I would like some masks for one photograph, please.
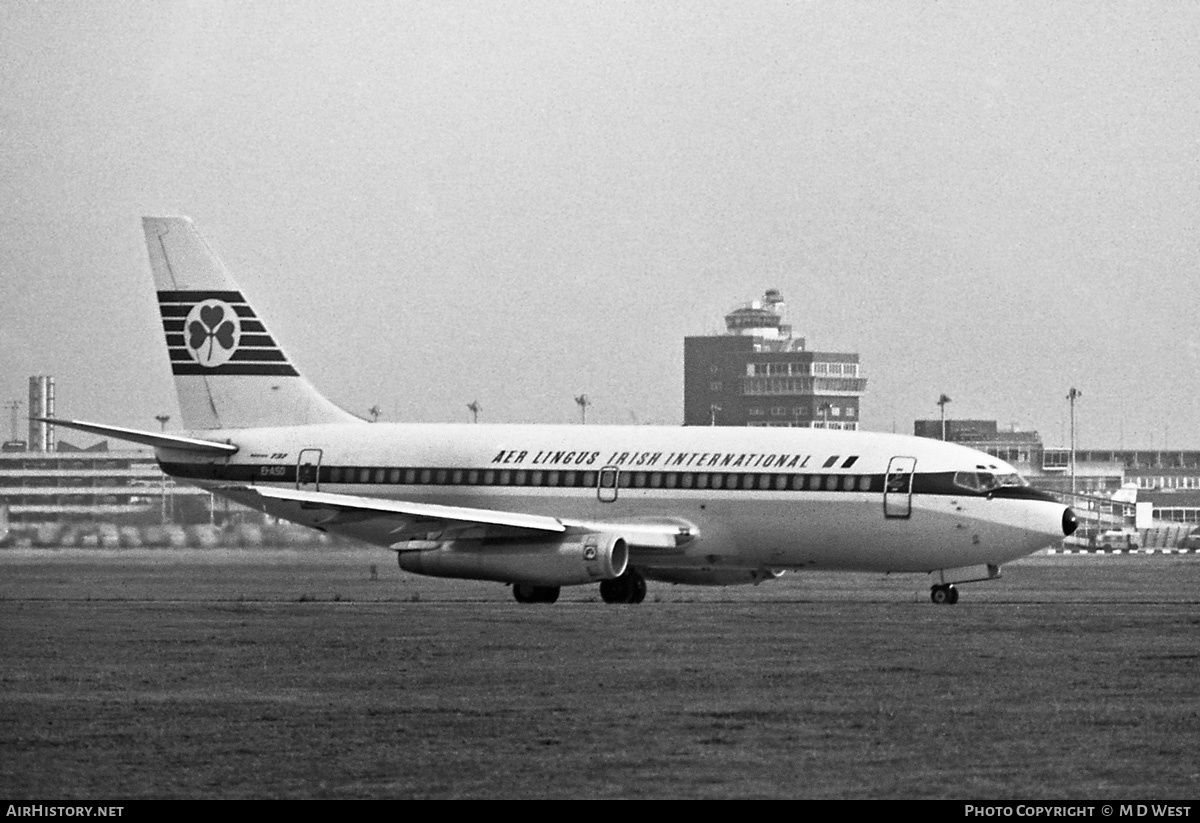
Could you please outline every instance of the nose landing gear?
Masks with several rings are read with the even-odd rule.
[[[965,567],[937,570],[931,573],[940,581],[931,587],[930,596],[932,603],[939,605],[952,605],[958,603],[959,593],[955,584],[962,584],[980,582],[999,579],[1001,575],[1001,567],[997,564],[983,564],[978,566]]]

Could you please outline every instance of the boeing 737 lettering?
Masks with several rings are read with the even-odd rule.
[[[931,573],[933,603],[956,603],[956,584],[996,578],[1002,564],[1049,546],[1077,528],[1073,510],[1029,486],[1010,465],[984,453],[941,441],[890,434],[795,428],[764,428],[367,423],[325,398],[301,375],[188,218],[149,216],[142,221],[185,432],[157,433],[73,420],[47,419],[49,423],[152,446],[165,473],[268,514],[395,551],[400,568],[417,574],[505,582],[520,603],[555,602],[562,587],[595,583],[607,603],[641,603],[648,580],[697,585],[726,585],[769,581],[787,570]]]

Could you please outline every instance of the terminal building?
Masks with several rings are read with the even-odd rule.
[[[786,307],[781,292],[771,289],[759,300],[738,307],[725,316],[725,334],[685,338],[684,363],[684,426],[759,426],[821,428],[858,430],[861,398],[867,388],[857,353],[807,351],[804,337],[794,336],[786,318]]]
[[[150,522],[167,521],[183,516],[192,521],[209,516],[210,495],[202,489],[178,485],[162,473],[152,452],[144,450],[109,451],[107,440],[86,449],[79,449],[62,440],[55,452],[7,450],[0,454],[0,506],[10,526],[38,527],[48,523],[82,521]]]
[[[82,448],[56,438],[54,426],[32,418],[55,416],[55,382],[51,376],[29,377],[28,416],[28,440],[18,439],[16,426],[18,401],[6,404],[13,412],[12,433],[0,449],[0,545],[12,534],[32,534],[48,528],[100,523],[128,525],[173,522],[210,522],[213,512],[211,495],[202,489],[177,484],[160,470],[153,452],[145,449],[109,450],[107,440]]]

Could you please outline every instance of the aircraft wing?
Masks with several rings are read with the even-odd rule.
[[[500,536],[542,538],[581,532],[613,532],[621,535],[630,546],[655,549],[676,549],[694,537],[694,526],[682,520],[590,521],[504,511],[403,501],[321,492],[253,486],[220,488],[221,493],[241,502],[295,522],[400,550],[422,550],[434,548],[440,541],[450,539],[477,539]]]

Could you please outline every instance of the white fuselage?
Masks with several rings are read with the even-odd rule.
[[[1015,473],[1010,466],[986,454],[954,444],[900,435],[796,429],[484,425],[333,424],[219,431],[239,449],[231,458],[199,458],[160,448],[160,460],[168,472],[209,488],[238,483],[593,521],[601,524],[686,521],[695,537],[671,552],[633,549],[629,563],[642,567],[853,570],[887,572],[922,572],[987,564],[998,566],[1061,540],[1064,506],[1029,490],[1024,495],[986,495],[949,484],[955,472]],[[294,519],[295,507],[264,505],[270,513]]]

